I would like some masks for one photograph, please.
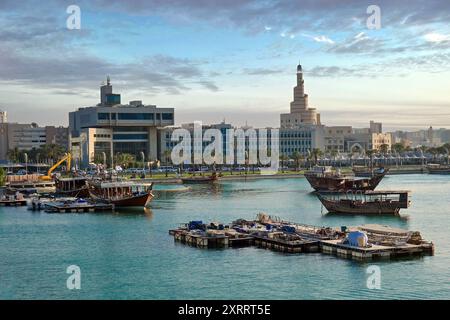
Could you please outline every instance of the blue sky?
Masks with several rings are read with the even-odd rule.
[[[67,124],[67,113],[79,107],[94,105],[98,102],[98,85],[110,74],[115,92],[121,93],[123,101],[140,99],[149,104],[176,107],[176,123],[195,121],[217,122],[223,119],[237,125],[278,126],[280,113],[288,112],[295,80],[296,65],[300,61],[305,71],[305,83],[311,106],[319,109],[324,124],[366,126],[370,119],[383,122],[387,129],[409,129],[429,127],[450,127],[450,26],[450,1],[396,1],[332,0],[276,1],[230,0],[226,1],[202,0],[160,0],[26,1],[1,0],[0,8],[0,109],[8,110],[10,121],[27,122],[34,121],[40,124]],[[67,30],[66,25],[66,9],[71,3],[81,7],[81,30]],[[366,25],[366,10],[369,4],[377,4],[381,10],[381,30],[369,30]]]

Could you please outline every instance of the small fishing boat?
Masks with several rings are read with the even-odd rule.
[[[356,178],[357,177],[372,177],[376,175],[382,174],[384,172],[386,173],[390,170],[383,167],[374,168],[363,166],[353,166],[352,170]]]
[[[86,177],[73,177],[69,178],[55,178],[56,193],[61,196],[68,197],[75,197],[84,198],[89,197],[89,193],[87,183],[86,185],[87,179]]]
[[[392,214],[397,215],[402,208],[406,209],[410,206],[409,191],[360,191],[354,192],[350,191],[345,193],[319,193],[318,198],[326,209],[331,213],[354,214]]]
[[[153,184],[139,184],[132,182],[125,181],[109,182],[96,181],[94,182],[87,182],[89,195],[93,200],[104,203],[112,204],[116,207],[147,207],[150,203],[154,196],[152,193],[152,188]]]
[[[314,169],[305,173],[305,177],[312,187],[317,191],[332,191],[336,192],[352,190],[352,191],[361,190],[374,190],[382,180],[386,174],[386,171],[384,170],[370,178],[357,178],[343,175],[338,171],[331,170],[331,167],[315,167]]]
[[[219,176],[214,172],[212,175],[208,176],[203,175],[197,176],[193,176],[189,177],[181,178],[182,182],[186,184],[197,184],[214,183],[218,181]]]
[[[429,174],[450,174],[450,165],[434,164],[430,164],[427,166],[427,170]]]

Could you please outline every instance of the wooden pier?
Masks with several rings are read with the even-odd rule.
[[[277,238],[273,238],[257,236],[253,236],[255,246],[281,252],[288,253],[300,253],[319,252],[320,243],[316,240],[301,239],[295,240],[284,240]]]
[[[245,236],[236,237],[231,236],[224,233],[218,233],[210,234],[203,232],[199,232],[193,233],[187,230],[183,229],[177,229],[173,230],[169,230],[169,234],[173,236],[174,240],[188,245],[203,248],[218,248],[239,247],[243,247],[253,245],[254,239],[253,237]]]
[[[114,204],[94,204],[76,205],[72,204],[54,203],[46,203],[44,211],[48,213],[82,213],[105,212],[109,212],[114,211]]]
[[[379,259],[388,259],[406,257],[429,255],[434,255],[434,247],[432,243],[426,243],[417,245],[411,244],[406,244],[398,246],[389,246],[373,245],[370,247],[365,248],[357,247],[339,243],[339,240],[323,240],[321,243],[321,252],[327,254],[332,254],[339,257],[365,261]]]
[[[311,226],[281,221],[280,219],[273,221],[261,221],[261,219],[254,221],[247,221],[240,219],[229,225],[220,225],[222,229],[209,229],[210,225],[194,223],[192,230],[192,223],[187,224],[180,228],[168,231],[176,241],[200,248],[225,248],[241,246],[253,246],[286,253],[304,253],[317,252],[325,254],[331,254],[344,258],[365,261],[376,259],[392,259],[396,258],[429,255],[434,255],[434,243],[423,240],[419,232],[405,230],[388,226],[371,224],[353,227],[344,227],[345,231],[337,228]],[[361,234],[363,238],[358,238],[357,245],[349,236],[354,233]]]
[[[4,206],[8,207],[15,206],[13,207],[20,206],[25,206],[27,205],[27,201],[24,199],[19,200],[15,199],[10,199],[12,200],[6,199],[2,200],[0,200],[0,206]]]

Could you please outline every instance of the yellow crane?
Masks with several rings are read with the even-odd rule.
[[[60,160],[48,170],[47,175],[41,176],[39,178],[40,180],[45,181],[51,181],[52,179],[52,172],[59,166],[64,162],[67,161],[66,167],[66,171],[69,172],[70,172],[71,167],[71,163],[72,157],[70,153],[68,153]]]

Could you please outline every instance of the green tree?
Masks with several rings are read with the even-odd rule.
[[[6,173],[4,169],[2,168],[0,168],[0,186],[4,186],[6,181]]]
[[[405,150],[405,148],[403,144],[401,143],[396,143],[392,145],[391,150],[396,153],[400,153],[399,154],[404,152]]]
[[[380,154],[381,152],[384,156],[385,155],[388,153],[389,149],[389,145],[385,144],[381,144],[379,147]]]
[[[284,173],[284,166],[285,162],[289,160],[289,157],[287,155],[283,154],[281,155],[280,156],[280,160],[282,169],[282,173]]]
[[[295,160],[296,166],[296,171],[298,171],[300,167],[300,162],[303,158],[302,154],[297,151],[292,154],[292,158]]]
[[[311,158],[314,159],[314,165],[317,165],[319,158],[323,156],[323,152],[319,149],[318,148],[314,148],[311,152]]]
[[[373,168],[373,159],[374,155],[376,152],[376,150],[370,149],[371,150],[366,150],[366,154],[369,158],[369,167]]]
[[[171,158],[171,150],[165,150],[163,154],[164,161],[165,167],[165,176],[168,177],[168,166],[171,161],[170,156]]]
[[[7,156],[8,160],[14,163],[18,163],[20,160],[21,153],[17,147],[13,148],[15,149],[11,149],[7,151]]]
[[[126,168],[133,164],[135,162],[135,158],[133,155],[126,153],[117,153],[115,156],[115,164],[119,165],[124,168]]]
[[[59,145],[53,144],[46,144],[41,147],[38,151],[42,156],[42,157],[47,159],[53,162],[54,163],[60,160],[67,152],[67,150],[63,147]]]

